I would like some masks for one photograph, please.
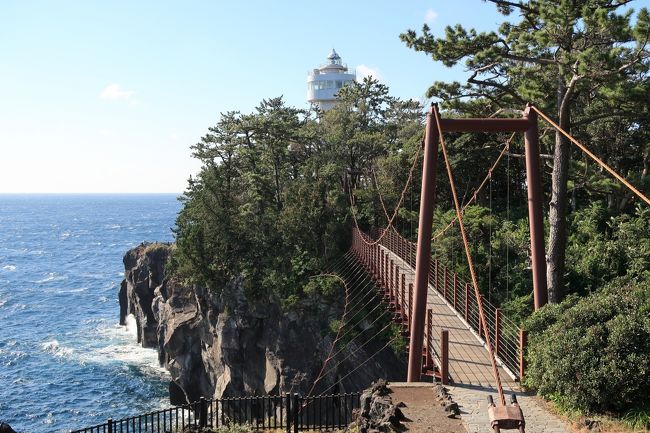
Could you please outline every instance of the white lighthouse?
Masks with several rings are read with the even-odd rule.
[[[327,59],[327,63],[315,69],[308,74],[307,81],[308,86],[307,99],[311,104],[317,105],[323,110],[327,110],[331,108],[335,105],[337,92],[346,84],[354,81],[356,77],[354,73],[348,73],[347,65],[343,64],[339,56],[333,48]]]

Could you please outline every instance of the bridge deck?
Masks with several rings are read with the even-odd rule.
[[[484,388],[489,387],[494,387],[494,377],[488,352],[483,343],[464,321],[447,303],[433,287],[429,285],[427,308],[432,310],[432,318],[434,345],[438,345],[435,352],[440,354],[439,347],[440,330],[445,329],[449,330],[449,364],[450,382],[457,385],[461,384]],[[382,249],[406,276],[406,284],[414,283],[415,273],[412,267],[389,249],[382,245]],[[519,384],[500,366],[499,371],[504,390],[515,390]]]

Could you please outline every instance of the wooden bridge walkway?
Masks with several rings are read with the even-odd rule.
[[[427,309],[431,311],[429,315],[431,335],[424,338],[433,343],[435,353],[440,354],[440,336],[443,329],[449,330],[449,366],[450,382],[456,384],[464,384],[482,387],[490,387],[494,382],[494,378],[488,352],[483,341],[433,286],[429,284],[427,303]],[[379,245],[384,253],[404,275],[405,285],[414,284],[415,280],[415,271],[408,263],[385,246]],[[500,366],[500,373],[504,389],[515,390],[518,386],[518,382]]]

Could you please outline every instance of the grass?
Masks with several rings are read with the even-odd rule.
[[[601,433],[646,433],[650,432],[650,410],[647,408],[634,409],[627,412],[621,416],[616,416],[609,414],[588,414],[570,407],[565,404],[561,398],[556,397],[548,401],[544,400],[547,404],[547,408],[553,413],[561,418],[570,425],[574,433],[586,433],[594,431]]]

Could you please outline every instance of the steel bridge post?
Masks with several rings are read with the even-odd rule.
[[[531,256],[534,299],[534,307],[536,311],[548,302],[546,271],[542,201],[539,155],[538,130],[537,113],[528,105],[523,113],[529,122],[530,126],[525,132],[525,154],[528,196],[528,206],[531,248]]]
[[[416,268],[413,316],[410,329],[409,361],[407,378],[408,382],[417,382],[421,380],[422,366],[422,352],[428,288],[428,280],[431,257],[431,242],[433,211],[435,196],[436,175],[438,159],[438,132],[434,116],[435,107],[432,105],[427,116],[424,149],[423,173],[422,177],[417,250],[416,261]]]

